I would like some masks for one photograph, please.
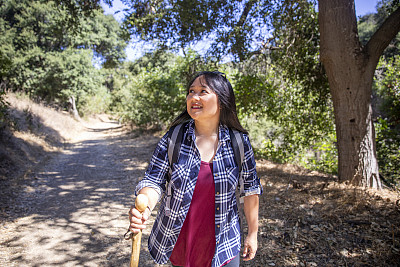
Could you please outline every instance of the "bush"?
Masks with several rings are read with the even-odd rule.
[[[320,171],[326,173],[337,174],[338,170],[338,152],[336,142],[336,137],[335,133],[330,133],[332,134],[328,134],[326,138],[316,141],[313,147],[310,149],[308,154],[300,160],[300,165],[301,165],[309,169]]]
[[[333,121],[333,109],[331,101],[327,98],[320,95],[319,91],[306,90],[302,84],[291,82],[283,77],[276,67],[267,62],[263,62],[264,59],[256,58],[243,64],[241,71],[236,73],[234,81],[234,87],[237,98],[239,116],[249,127],[251,135],[255,140],[255,152],[257,156],[281,163],[288,162],[300,164],[307,168],[336,173],[337,169],[337,155],[335,143],[335,133]]]
[[[138,126],[152,126],[161,127],[183,110],[184,99],[185,99],[184,87],[178,77],[170,73],[165,73],[154,68],[151,72],[141,72],[132,82],[132,86],[130,89],[130,94],[125,107],[123,119],[129,121]]]
[[[2,128],[8,125],[9,125],[8,110],[9,105],[7,101],[5,99],[5,93],[4,89],[0,88],[0,130],[2,130]]]
[[[110,76],[107,82],[112,92],[112,110],[121,120],[143,128],[149,127],[162,128],[168,125],[185,108],[186,86],[188,81],[196,71],[205,70],[210,69],[210,63],[205,63],[197,54],[190,52],[184,57],[177,56],[164,51],[154,51],[156,52],[147,54],[135,62],[126,64],[124,69],[119,70]]]
[[[400,187],[400,181],[400,110],[400,57],[398,55],[387,60],[382,58],[378,66],[376,74],[374,88],[379,98],[379,102],[377,107],[379,116],[376,121],[375,125],[376,133],[376,141],[378,162],[380,170],[380,173],[387,185]]]
[[[378,118],[378,120],[375,124],[376,133],[377,139],[376,138],[377,152],[378,162],[381,176],[383,177],[384,181],[387,185],[392,186],[400,187],[400,135],[392,123],[388,122],[388,119]]]
[[[375,89],[377,93],[380,98],[380,103],[378,107],[379,111],[384,114],[382,115],[390,120],[389,121],[394,123],[398,125],[400,124],[400,56],[398,55],[388,60],[382,59],[379,63],[377,73],[375,80]]]

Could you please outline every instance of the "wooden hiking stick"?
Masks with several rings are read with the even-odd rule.
[[[130,267],[138,267],[141,244],[142,230],[140,230],[140,232],[136,234],[131,234],[132,242],[132,249],[130,263]],[[135,203],[135,207],[138,211],[142,213],[144,212],[148,205],[148,200],[147,196],[143,194],[139,194],[136,198]]]

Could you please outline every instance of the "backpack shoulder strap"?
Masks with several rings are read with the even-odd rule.
[[[169,163],[171,167],[173,163],[177,162],[182,141],[183,137],[184,123],[171,127],[168,133],[168,151]],[[234,153],[234,157],[238,167],[241,172],[241,168],[244,158],[244,142],[242,133],[234,129],[229,128],[229,132],[232,143]]]
[[[236,197],[238,205],[239,218],[240,224],[240,228],[243,229],[244,211],[244,199],[240,197],[240,193],[244,191],[244,180],[243,180],[241,171],[242,169],[242,164],[244,160],[244,138],[242,133],[234,129],[229,128],[229,132],[231,140],[233,150],[236,163],[239,168],[239,178],[238,185],[239,191],[236,191]],[[240,230],[241,234],[241,239],[244,240],[244,232]]]
[[[234,129],[230,129],[229,127],[229,132],[232,143],[232,145],[234,153],[235,160],[239,168],[239,172],[241,171],[241,167],[244,159],[244,142],[242,133]]]
[[[168,133],[168,155],[170,167],[170,174],[172,170],[172,164],[176,162],[177,162],[183,137],[184,124],[183,123],[175,126],[171,127]]]
[[[244,138],[242,133],[234,129],[229,128],[229,132],[233,149],[234,153],[235,160],[239,169],[239,179],[238,183],[239,191],[240,192],[238,195],[237,193],[237,198],[241,204],[242,204],[244,200],[238,196],[241,192],[244,192],[244,179],[243,181],[241,170],[242,172],[242,164],[244,160]],[[240,216],[243,217],[242,211],[240,209]]]

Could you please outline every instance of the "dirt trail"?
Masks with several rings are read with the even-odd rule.
[[[130,242],[123,239],[122,236],[127,227],[128,221],[127,210],[132,200],[134,186],[142,175],[157,139],[149,137],[136,137],[128,136],[113,122],[98,122],[89,126],[68,148],[32,174],[32,181],[19,196],[16,202],[19,208],[10,221],[0,227],[0,266],[129,266]],[[148,253],[142,253],[141,263],[150,262],[147,266],[154,266],[148,257]],[[143,242],[143,248],[147,242]]]
[[[134,188],[144,171],[159,137],[148,134],[126,133],[114,121],[97,122],[91,124],[63,151],[32,173],[18,198],[12,198],[12,212],[8,213],[5,221],[0,221],[0,266],[129,266],[131,242],[123,239],[128,223],[128,209],[132,202]],[[400,194],[386,190],[376,192],[339,184],[335,177],[307,170],[291,165],[274,164],[267,161],[257,161],[258,171],[264,190],[260,203],[258,251],[255,260],[240,266],[264,267],[272,266],[400,266]],[[151,259],[147,249],[147,239],[156,213],[156,209],[148,227],[143,233],[140,266],[157,266]]]

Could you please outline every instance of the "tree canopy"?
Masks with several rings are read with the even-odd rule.
[[[0,8],[0,26],[2,33],[0,40],[1,61],[2,87],[10,90],[26,92],[32,96],[52,102],[58,102],[63,106],[68,98],[72,95],[78,100],[78,106],[84,106],[89,100],[88,96],[103,95],[97,90],[104,91],[103,80],[100,70],[95,68],[94,63],[101,65],[105,68],[115,67],[120,64],[126,57],[124,49],[127,43],[127,36],[112,15],[105,16],[102,9],[91,9],[90,16],[78,16],[74,18],[75,24],[74,28],[68,26],[72,16],[69,9],[54,1],[25,1],[7,0]]]
[[[217,58],[229,54],[242,61],[251,54],[262,48],[268,41],[268,32],[271,28],[270,17],[271,8],[280,1],[219,1],[167,1],[124,1],[130,8],[130,13],[125,20],[125,26],[132,34],[140,36],[143,40],[154,42],[161,47],[166,47],[177,50],[181,49],[186,50],[190,46],[203,39],[207,39],[210,46],[208,54]]]

